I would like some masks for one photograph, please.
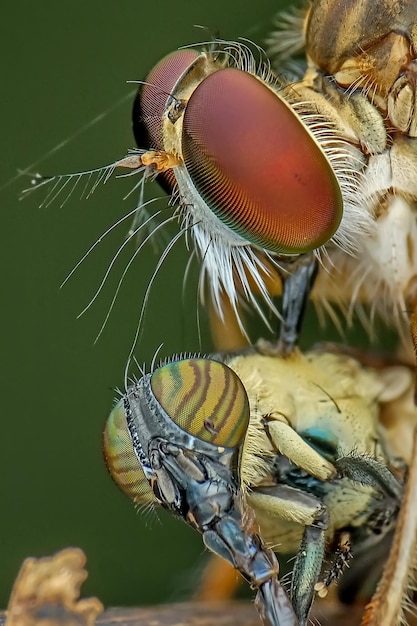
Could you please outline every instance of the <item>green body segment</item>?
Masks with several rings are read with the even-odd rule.
[[[202,440],[223,447],[236,447],[244,439],[249,421],[249,405],[247,395],[242,383],[236,374],[226,365],[213,360],[193,358],[170,363],[156,370],[151,377],[151,389],[156,399],[172,420],[185,431]]]
[[[103,450],[107,466],[112,477],[118,486],[137,504],[148,504],[157,502],[149,483],[135,454],[130,434],[128,429],[124,407],[123,400],[120,400],[113,409],[106,423],[103,438]]]

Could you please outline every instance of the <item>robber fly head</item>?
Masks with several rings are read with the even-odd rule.
[[[238,314],[238,302],[249,301],[260,313],[255,294],[260,294],[271,310],[276,312],[267,285],[273,267],[289,258],[311,251],[320,251],[330,239],[346,249],[354,248],[356,231],[365,227],[366,217],[360,212],[357,180],[352,155],[335,130],[310,108],[305,110],[302,103],[293,104],[288,92],[263,57],[258,61],[249,46],[244,43],[216,41],[207,46],[181,49],[162,59],[152,70],[140,86],[133,110],[133,128],[139,148],[101,171],[98,180],[106,180],[116,167],[127,167],[141,176],[140,189],[145,180],[156,177],[165,189],[172,193],[172,203],[181,223],[181,233],[192,239],[201,262],[201,295],[208,291],[216,311],[222,316],[225,296]],[[141,195],[131,236],[149,224],[147,209]],[[163,259],[171,248],[172,242],[167,246]],[[67,177],[58,177],[65,184]]]

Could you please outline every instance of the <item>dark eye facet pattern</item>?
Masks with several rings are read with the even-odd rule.
[[[103,450],[107,466],[112,477],[121,490],[129,496],[135,503],[148,504],[157,501],[135,453],[127,424],[123,400],[120,400],[113,409],[106,423],[103,438]]]
[[[198,53],[194,50],[181,50],[170,54],[161,60],[151,71],[146,79],[146,84],[142,85],[136,103],[137,109],[133,116],[135,137],[139,146],[159,149],[163,149],[162,126],[161,121],[168,100],[177,82],[198,57]],[[146,142],[143,141],[143,135],[137,136],[137,132],[141,132],[134,121],[142,122],[146,129]]]
[[[326,157],[315,140],[288,105],[273,91],[253,75],[235,68],[226,68],[209,75],[199,84],[190,97],[184,114],[182,146],[184,162],[197,191],[219,219],[249,242],[273,252],[293,254],[308,251],[319,247],[328,241],[337,229],[342,216],[343,202],[338,181]]]
[[[141,86],[135,99],[132,116],[133,130],[137,145],[142,148],[160,150],[164,149],[162,129],[162,117],[170,95],[181,77],[198,57],[198,53],[194,50],[181,50],[170,54],[163,58],[151,71],[146,79],[146,83]],[[158,180],[167,192],[171,192],[175,183],[175,178],[171,170],[158,176]]]
[[[154,372],[150,382],[152,391],[156,399],[173,421],[184,430],[195,437],[218,446],[233,447],[239,445],[245,436],[249,420],[249,405],[247,395],[242,383],[236,374],[225,364],[207,359],[196,358],[176,361],[163,366]]]

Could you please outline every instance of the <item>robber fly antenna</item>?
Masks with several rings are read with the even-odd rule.
[[[2,185],[0,187],[0,191],[10,186],[17,180],[23,176],[29,176],[43,178],[42,175],[30,173],[41,163],[51,156],[59,151],[85,132],[100,122],[115,110],[121,106],[126,102],[132,99],[134,95],[133,90],[118,100],[111,106],[97,115],[82,126],[71,135],[61,141],[33,162],[27,166],[18,170],[17,174]]]
[[[32,174],[31,187],[24,189],[21,194],[21,199],[26,197],[41,187],[48,185],[52,185],[43,201],[41,202],[40,207],[49,207],[69,184],[69,193],[60,205],[62,207],[68,200],[75,190],[82,178],[87,177],[87,180],[81,192],[81,198],[89,198],[94,192],[100,183],[105,184],[113,174],[115,169],[119,167],[127,168],[134,171],[134,173],[145,171],[146,167],[142,161],[142,154],[146,151],[141,151],[134,149],[124,157],[104,166],[83,171],[49,176],[51,175]]]
[[[173,99],[177,104],[177,105],[181,105],[181,100],[177,98],[170,92],[163,89],[158,85],[154,83],[149,82],[140,80],[130,80],[125,82],[127,82],[127,84],[134,84],[150,86],[151,87],[158,91],[159,93],[164,94]]]

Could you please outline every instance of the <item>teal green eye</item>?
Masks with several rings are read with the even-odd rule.
[[[234,447],[240,444],[245,437],[249,419],[249,404],[246,392],[238,376],[227,365],[208,359],[197,358],[172,362],[156,370],[151,377],[151,388],[156,399],[172,420],[185,431],[204,441],[223,447]]]
[[[112,477],[121,490],[127,494],[136,504],[143,504],[156,503],[157,501],[134,451],[130,434],[128,429],[124,407],[123,400],[120,400],[113,409],[106,423],[103,438],[103,450],[106,463]]]

